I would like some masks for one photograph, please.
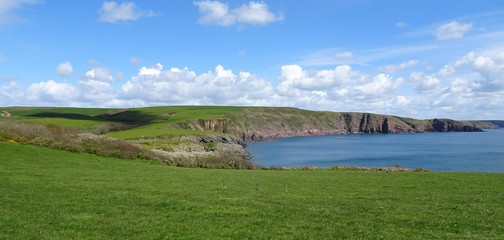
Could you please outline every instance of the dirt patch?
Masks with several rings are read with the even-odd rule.
[[[11,115],[9,112],[5,111],[1,111],[1,116],[8,117],[12,116]]]

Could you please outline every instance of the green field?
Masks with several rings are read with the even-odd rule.
[[[228,114],[240,113],[244,107],[220,106],[163,106],[119,110],[121,109],[83,108],[68,108],[12,107],[1,108],[0,111],[7,111],[11,114],[13,118],[19,119],[24,122],[32,123],[53,124],[74,128],[90,130],[93,126],[110,122],[119,122],[136,123],[140,126],[128,130],[107,134],[113,138],[129,139],[143,137],[154,137],[164,135],[173,135],[177,136],[186,135],[207,135],[207,133],[198,131],[171,129],[164,129],[165,125],[180,123],[188,120],[209,119],[216,119]],[[110,111],[120,112],[112,116],[106,114]]]
[[[169,167],[157,162],[106,158],[88,154],[67,152],[28,145],[0,142],[0,239],[245,239],[489,239],[504,239],[504,174],[474,173],[377,172],[323,169],[309,171],[295,170],[285,171],[194,169]]]
[[[163,129],[164,126],[182,122],[189,120],[206,119],[215,119],[220,118],[224,115],[229,114],[238,113],[242,111],[243,107],[210,106],[169,106],[165,107],[152,107],[136,109],[138,116],[158,116],[158,118],[149,124],[132,129],[108,134],[111,137],[115,138],[128,139],[142,137],[152,137],[164,135],[207,135],[206,133],[198,131],[171,129]],[[166,119],[158,119],[163,117],[161,116],[168,114],[172,115]]]

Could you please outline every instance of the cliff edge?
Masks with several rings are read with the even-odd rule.
[[[353,113],[318,111],[311,111],[294,108],[252,107],[248,108],[244,108],[241,113],[226,115],[222,118],[216,119],[205,119],[193,120],[166,126],[167,128],[190,129],[229,134],[240,138],[244,141],[261,141],[272,138],[278,138],[300,136],[323,135],[361,133],[412,133],[435,132],[469,132],[482,131],[474,124],[446,119],[440,119],[420,120],[387,115],[364,113]]]

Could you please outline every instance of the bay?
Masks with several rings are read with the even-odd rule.
[[[329,167],[337,165],[342,165],[366,167],[391,167],[397,164],[403,167],[415,169],[420,168],[429,169],[433,171],[464,172],[504,172],[504,129],[494,129],[483,132],[454,132],[432,133],[392,134],[359,134],[316,136],[284,138],[274,141],[248,143],[247,149],[254,157],[252,161],[264,166],[280,166],[297,167],[306,166]]]

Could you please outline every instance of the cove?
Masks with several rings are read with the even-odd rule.
[[[329,167],[337,165],[342,165],[366,167],[390,167],[398,164],[402,167],[415,169],[420,168],[429,169],[433,171],[462,172],[504,172],[504,129],[494,129],[483,132],[453,132],[431,133],[393,134],[359,134],[318,136],[283,138],[273,141],[248,143],[247,149],[254,157],[251,161],[264,166],[280,166],[297,167],[313,165],[319,167]]]

